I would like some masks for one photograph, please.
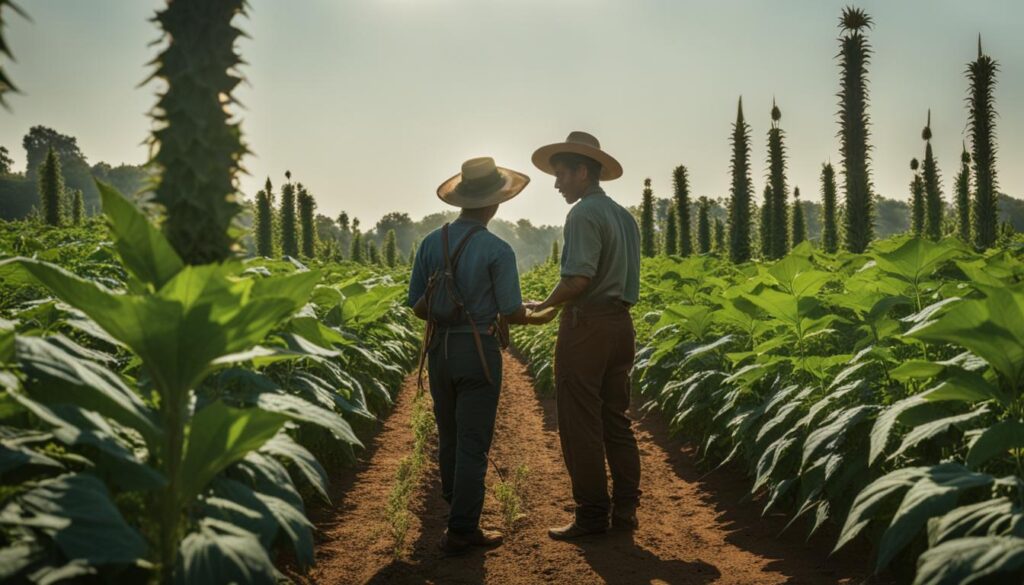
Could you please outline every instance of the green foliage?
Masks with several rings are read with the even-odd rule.
[[[166,84],[166,91],[160,96],[152,114],[158,128],[152,134],[153,164],[162,171],[153,199],[167,210],[162,229],[185,263],[194,264],[226,260],[236,252],[236,232],[230,228],[241,207],[236,198],[236,180],[241,158],[247,151],[242,142],[239,123],[232,121],[228,108],[235,103],[231,93],[242,79],[236,70],[242,61],[233,48],[242,32],[231,24],[236,16],[244,14],[244,0],[209,2],[202,0],[173,0],[154,18],[163,31],[167,45],[154,61],[155,69],[152,76]]]
[[[657,254],[657,247],[655,231],[654,212],[654,198],[651,186],[651,178],[644,179],[644,187],[642,195],[640,223],[641,241],[641,252],[644,257],[652,257]]]
[[[397,239],[394,230],[389,230],[386,238],[384,250],[384,257],[385,263],[389,268],[394,268],[400,260],[398,256],[397,245]]]
[[[677,246],[679,241],[677,231],[677,222],[676,211],[674,207],[670,207],[668,215],[665,223],[664,238],[664,245],[662,248],[663,253],[667,255],[674,255],[678,253]]]
[[[309,258],[313,257],[316,246],[315,212],[316,206],[315,199],[300,182],[297,186],[297,198],[298,212],[301,228],[301,252],[304,257]]]
[[[731,167],[732,175],[728,215],[729,235],[729,258],[735,263],[743,263],[752,257],[751,245],[751,213],[753,190],[750,174],[750,126],[744,121],[742,109],[742,98],[739,99],[737,113],[737,119],[733,126]]]
[[[794,197],[792,219],[792,243],[794,247],[804,242],[807,238],[807,231],[804,218],[804,211],[799,196],[800,192],[798,187],[794,187]]]
[[[969,83],[968,108],[969,112],[968,129],[972,143],[971,157],[974,167],[975,196],[973,206],[974,245],[981,250],[992,247],[996,240],[997,220],[997,194],[995,128],[994,86],[999,67],[996,61],[982,52],[981,40],[979,35],[977,59],[969,64],[966,73]]]
[[[697,241],[697,253],[704,254],[710,253],[712,244],[712,239],[710,219],[710,203],[707,197],[701,197],[698,204]]]
[[[369,264],[374,265],[381,264],[381,260],[379,250],[376,243],[372,240],[368,240],[367,245],[366,258]]]
[[[943,203],[941,191],[941,181],[937,163],[935,159],[930,141],[932,134],[930,126],[930,109],[927,124],[922,133],[922,137],[926,143],[925,156],[922,170],[926,212],[925,233],[931,239],[937,241],[942,237],[943,223]]]
[[[779,126],[781,112],[773,100],[773,104],[771,113],[772,121],[768,136],[768,151],[769,155],[768,174],[768,183],[772,189],[765,194],[770,193],[771,197],[769,208],[770,218],[767,222],[768,235],[765,239],[768,245],[766,257],[770,259],[779,259],[789,251],[789,231],[790,221],[788,215],[788,191],[786,175],[786,157],[784,143],[784,133]]]
[[[845,208],[844,212],[846,249],[854,253],[864,252],[874,235],[873,199],[869,165],[869,129],[867,77],[867,67],[871,51],[870,46],[862,31],[871,28],[872,19],[859,8],[846,7],[840,18],[841,37],[839,58],[841,72],[839,98],[840,146],[844,175]]]
[[[920,166],[917,158],[913,158],[910,163],[910,167],[913,173],[913,178],[910,184],[911,196],[911,218],[912,232],[916,237],[924,234],[926,216],[925,205],[925,185],[919,170]]]
[[[957,221],[957,234],[963,242],[971,242],[971,223],[970,172],[970,155],[967,151],[964,144],[961,156],[961,165],[960,170],[956,177],[955,182]]]
[[[64,182],[60,162],[52,147],[48,152],[47,157],[39,168],[38,186],[40,199],[43,209],[43,218],[46,224],[52,226],[58,226],[62,224],[66,211],[64,207]]]
[[[299,256],[299,229],[297,216],[296,189],[295,185],[289,181],[282,186],[280,207],[278,213],[278,221],[280,228],[281,251],[283,255],[295,258]]]
[[[836,212],[836,199],[837,191],[834,170],[830,162],[822,165],[821,179],[822,209],[822,229],[821,240],[823,250],[828,253],[835,253],[838,249],[839,242]]]
[[[688,256],[693,254],[693,247],[692,220],[690,212],[690,188],[687,168],[681,164],[675,168],[673,172],[674,195],[678,225],[678,234],[679,240],[678,253],[682,256]]]

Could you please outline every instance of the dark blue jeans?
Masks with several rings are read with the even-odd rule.
[[[485,479],[488,463],[487,455],[491,444],[500,390],[502,371],[501,352],[496,340],[488,335],[481,335],[481,340],[493,384],[487,381],[481,361],[471,333],[449,333],[439,330],[436,334],[428,354],[430,392],[433,400],[439,443],[439,463],[443,497],[450,505],[448,530],[455,533],[468,533],[478,529],[485,495]]]

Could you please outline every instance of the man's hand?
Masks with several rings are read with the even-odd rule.
[[[526,319],[528,324],[535,325],[540,325],[545,324],[553,320],[559,314],[559,308],[549,307],[541,310],[529,309],[527,311]]]

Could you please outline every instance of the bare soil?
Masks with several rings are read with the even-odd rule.
[[[650,415],[635,423],[642,459],[643,479],[638,532],[593,536],[577,542],[555,542],[546,535],[547,527],[565,524],[571,517],[571,494],[558,443],[553,399],[538,397],[524,363],[506,353],[504,383],[491,456],[506,476],[521,464],[530,469],[523,494],[525,515],[502,546],[455,558],[442,558],[436,544],[445,527],[447,507],[441,498],[437,469],[432,456],[412,501],[414,517],[403,553],[396,557],[384,509],[401,459],[413,449],[409,418],[416,385],[414,376],[406,379],[395,408],[356,466],[333,478],[333,506],[314,513],[318,532],[317,567],[297,580],[325,584],[490,584],[501,585],[546,583],[675,584],[848,584],[870,582],[870,557],[863,549],[829,557],[830,538],[816,538],[808,545],[800,528],[782,532],[786,519],[781,516],[761,517],[761,506],[747,497],[748,479],[728,469],[708,474],[685,444],[672,438],[658,414]],[[503,530],[499,506],[489,487],[482,525]],[[492,487],[498,475],[491,469],[487,481]]]

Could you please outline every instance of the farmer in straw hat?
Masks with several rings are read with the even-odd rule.
[[[439,463],[443,497],[450,505],[448,527],[439,544],[446,555],[462,554],[474,546],[493,546],[501,543],[501,533],[480,528],[479,524],[485,493],[484,482],[494,427],[502,374],[501,346],[508,344],[506,323],[521,324],[550,322],[555,313],[542,317],[527,314],[522,301],[515,255],[509,244],[487,231],[486,224],[493,218],[500,204],[518,195],[529,183],[527,175],[496,166],[492,157],[466,160],[460,173],[443,182],[436,192],[441,201],[462,209],[459,218],[427,235],[417,250],[407,299],[417,316],[427,321],[420,368],[428,362],[430,390],[439,437]]]
[[[636,510],[639,498],[640,458],[627,410],[630,398],[629,374],[635,357],[635,332],[629,308],[638,301],[640,257],[639,230],[632,214],[606,195],[599,183],[621,177],[622,165],[601,149],[598,139],[584,132],[572,132],[564,142],[543,146],[534,153],[531,161],[541,170],[556,177],[555,187],[572,207],[565,220],[560,280],[546,300],[530,308],[539,311],[563,305],[555,353],[556,407],[561,446],[576,506],[574,520],[565,526],[549,529],[551,538],[564,540],[607,531],[610,522],[613,529],[634,530],[637,526]],[[605,464],[606,458],[612,481],[612,493],[609,499]]]

